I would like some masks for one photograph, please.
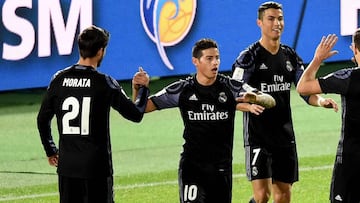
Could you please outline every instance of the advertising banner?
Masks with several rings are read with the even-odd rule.
[[[40,0],[1,0],[0,4],[1,8],[0,37],[0,91],[45,87],[49,84],[51,76],[59,70],[76,63],[78,59],[78,54],[76,37],[81,30],[92,24],[99,26],[109,31],[111,35],[106,54],[99,71],[110,75],[119,80],[130,80],[140,65],[153,77],[160,77],[193,74],[196,70],[191,62],[191,50],[194,42],[202,38],[211,38],[217,41],[219,45],[221,62],[220,71],[229,71],[239,52],[255,41],[259,40],[260,30],[256,24],[257,10],[262,1],[254,0],[221,0],[215,1],[193,0]],[[333,33],[339,35],[339,41],[335,47],[340,53],[327,61],[343,61],[351,59],[352,53],[349,47],[351,40],[351,35],[359,25],[359,17],[360,1],[348,0],[314,0],[310,1],[302,0],[283,0],[278,2],[283,5],[285,27],[281,42],[293,47],[306,63],[310,62],[316,47],[322,36]]]

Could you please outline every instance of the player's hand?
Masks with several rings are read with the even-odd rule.
[[[251,104],[249,109],[249,113],[250,112],[256,115],[260,115],[265,109],[265,107],[255,104]]]
[[[133,75],[132,83],[133,89],[138,90],[141,86],[145,86],[148,87],[149,85],[149,80],[150,82],[149,75],[145,72],[147,71],[144,71],[142,67],[139,67],[139,71],[135,73],[134,77]]]
[[[326,36],[323,36],[315,51],[314,58],[319,59],[317,60],[321,61],[325,60],[338,53],[338,51],[336,50],[332,50],[338,40],[338,37],[334,34],[330,34]]]
[[[245,103],[238,103],[236,107],[236,109],[241,111],[248,112],[252,113],[256,115],[260,115],[265,109],[265,107],[255,104]]]
[[[321,99],[319,103],[320,105],[321,106],[325,108],[333,108],[336,113],[338,110],[338,106],[336,102],[333,99],[329,98],[324,98],[326,99]]]
[[[55,155],[48,157],[48,163],[52,166],[53,166],[57,167],[58,165],[58,154],[55,154]]]

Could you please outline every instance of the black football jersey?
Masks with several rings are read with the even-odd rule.
[[[78,65],[74,65],[55,74],[47,90],[38,115],[38,127],[43,145],[48,157],[58,152],[56,146],[51,134],[51,121],[54,115],[56,115],[59,137],[59,154],[58,173],[63,176],[84,178],[104,176],[105,177],[113,173],[110,137],[109,128],[109,118],[110,106],[117,111],[124,117],[132,121],[138,122],[142,119],[149,90],[145,87],[141,91],[143,95],[142,101],[136,105],[130,100],[116,81],[110,76],[100,73],[95,68]]]
[[[296,85],[300,77],[304,70],[303,66],[303,62],[293,49],[285,45],[281,44],[278,53],[274,55],[269,52],[257,42],[256,42],[240,53],[233,66],[233,70],[240,67],[241,73],[240,79],[242,79],[251,86],[274,97],[276,104],[275,108],[267,109],[260,115],[255,115],[249,112],[244,112],[244,116],[243,120],[244,124],[244,145],[275,146],[287,146],[295,144],[295,139],[292,120],[290,104],[290,94],[292,82]]]
[[[232,161],[233,138],[234,124],[234,120],[237,102],[235,100],[243,90],[243,83],[232,79],[223,75],[218,75],[216,82],[210,86],[203,86],[198,83],[194,77],[190,77],[184,80],[180,80],[173,83],[166,87],[150,98],[159,110],[174,107],[179,107],[184,125],[183,137],[185,141],[182,154],[183,158],[194,161],[199,164],[211,165],[229,167]]]
[[[354,157],[360,157],[359,149],[360,145],[360,138],[359,134],[360,130],[360,88],[360,68],[359,67],[353,68],[342,69],[328,75],[324,77],[319,78],[319,82],[321,89],[323,93],[335,93],[341,95],[342,117],[342,123],[340,140],[338,148],[338,155],[342,155],[343,153],[350,154]]]

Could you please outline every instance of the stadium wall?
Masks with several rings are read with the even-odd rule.
[[[221,71],[229,71],[234,60],[242,49],[260,38],[260,31],[256,24],[257,8],[264,1],[254,0],[217,0],[211,1],[197,0],[58,0],[4,0],[0,2],[2,20],[0,24],[0,91],[33,88],[46,87],[52,75],[57,71],[74,63],[78,60],[78,52],[75,39],[79,31],[92,24],[105,28],[111,33],[111,37],[107,52],[100,71],[111,75],[119,80],[129,80],[141,65],[152,76],[174,76],[194,73],[195,70],[191,62],[191,49],[194,42],[201,38],[209,37],[215,39],[219,43],[221,56]],[[330,33],[335,33],[340,37],[335,49],[339,50],[339,54],[328,61],[340,61],[349,60],[352,54],[349,48],[352,33],[359,25],[359,17],[360,1],[350,0],[296,0],[278,0],[284,5],[285,27],[282,42],[288,44],[296,49],[306,63],[310,61],[314,50],[321,37]]]

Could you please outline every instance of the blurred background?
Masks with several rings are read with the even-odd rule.
[[[0,22],[0,91],[7,91],[37,88],[43,88],[47,86],[52,75],[57,71],[73,64],[78,60],[76,37],[81,30],[92,24],[105,28],[112,33],[106,56],[99,71],[112,75],[116,80],[129,80],[141,65],[153,77],[164,77],[186,75],[196,71],[191,63],[191,48],[196,40],[207,37],[215,39],[220,46],[221,62],[220,71],[230,71],[232,65],[239,52],[260,38],[260,31],[256,24],[257,10],[262,1],[256,0],[228,0],[224,1],[186,0],[134,0],[130,1],[108,0],[36,0],[0,0],[2,22]],[[338,54],[326,62],[336,62],[349,61],[352,53],[349,47],[351,40],[351,35],[359,25],[359,14],[360,2],[349,0],[311,0],[278,0],[283,5],[285,24],[282,42],[294,48],[307,64],[310,60],[317,44],[323,35],[334,33],[340,37],[335,49],[340,50]]]

